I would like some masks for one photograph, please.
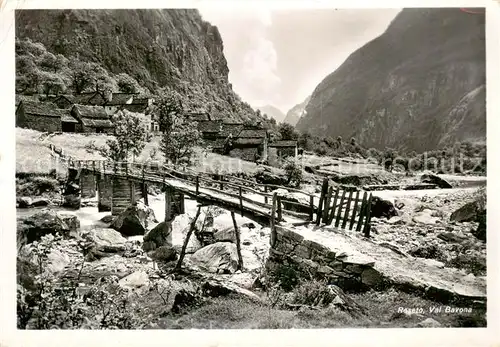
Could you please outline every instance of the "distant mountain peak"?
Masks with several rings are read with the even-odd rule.
[[[485,85],[485,16],[480,14],[468,14],[457,8],[414,8],[401,10],[383,34],[352,53],[340,67],[325,78],[316,88],[306,108],[307,114],[299,119],[296,127],[300,131],[307,130],[316,135],[349,138],[354,137],[362,146],[382,149],[388,147],[420,151],[432,150],[459,141],[486,139],[486,122],[485,89],[480,87]]]

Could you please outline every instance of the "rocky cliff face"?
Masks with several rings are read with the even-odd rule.
[[[355,52],[334,72],[328,76],[317,86],[306,109],[307,114],[298,121],[297,128],[302,131],[309,130],[318,135],[347,138],[354,137],[364,146],[380,148],[389,147],[420,151],[432,149],[458,141],[473,140],[485,141],[486,135],[485,88],[485,15],[466,13],[457,8],[436,9],[404,9],[393,21],[384,34],[370,42]]]
[[[302,103],[296,105],[288,111],[284,120],[285,123],[288,123],[294,126],[298,123],[299,119],[306,113],[304,113],[305,109],[309,102],[312,96],[308,96]]]
[[[124,72],[132,76],[151,90],[168,85],[182,94],[191,109],[206,109],[217,117],[234,120],[256,119],[257,115],[248,104],[243,102],[233,91],[228,79],[229,70],[223,52],[223,43],[218,29],[202,19],[197,10],[171,9],[166,10],[146,9],[144,10],[21,10],[16,13],[16,34],[19,39],[28,38],[34,41],[43,43],[51,53],[60,53],[68,58],[75,57],[81,60],[99,63],[113,74]]]

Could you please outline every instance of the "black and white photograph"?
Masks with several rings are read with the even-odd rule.
[[[414,328],[417,334],[430,328],[487,328],[492,323],[487,317],[487,225],[487,53],[486,27],[488,7],[414,7],[372,8],[272,6],[278,2],[260,2],[258,6],[213,6],[203,0],[199,7],[163,8],[68,8],[29,8],[21,3],[14,11],[13,33],[15,90],[4,90],[15,105],[11,115],[15,145],[15,165],[10,178],[15,184],[15,290],[17,330],[211,330],[254,329],[258,330]]]

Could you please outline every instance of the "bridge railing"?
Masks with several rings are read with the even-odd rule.
[[[348,191],[338,188],[329,187],[328,179],[324,180],[320,196],[294,188],[268,184],[261,184],[240,178],[227,175],[217,175],[215,180],[213,175],[198,172],[185,167],[177,168],[172,165],[166,165],[156,162],[146,163],[109,161],[105,160],[81,160],[73,163],[76,167],[100,173],[119,176],[164,184],[173,179],[184,184],[191,189],[190,194],[196,196],[203,194],[203,190],[209,191],[213,195],[220,195],[237,199],[242,213],[246,205],[250,204],[275,214],[277,222],[283,220],[283,214],[291,216],[311,223],[316,216],[316,224],[334,225],[338,228],[361,231],[368,237],[370,230],[370,215],[372,195],[358,191]],[[284,197],[277,193],[278,188],[295,194],[304,196],[308,203],[301,202],[296,199]],[[317,206],[315,199],[319,199]]]

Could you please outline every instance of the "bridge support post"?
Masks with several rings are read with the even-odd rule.
[[[147,182],[146,184],[145,182],[141,184],[142,194],[143,199],[146,206],[149,206],[148,195],[148,189]]]
[[[111,211],[112,209],[113,185],[113,182],[110,176],[105,175],[101,175],[98,179],[98,211],[100,212]]]
[[[118,215],[138,200],[138,198],[142,193],[138,188],[134,182],[126,179],[120,178],[113,178],[112,191],[112,206],[111,211],[113,216]]]
[[[92,198],[96,196],[96,178],[94,174],[94,173],[86,171],[87,170],[82,170],[80,177],[81,195],[82,198]]]
[[[172,209],[173,195],[174,192],[173,189],[167,186],[165,192],[165,210],[164,231],[164,235],[167,235],[167,239],[171,240],[172,238],[172,227],[173,213]]]

